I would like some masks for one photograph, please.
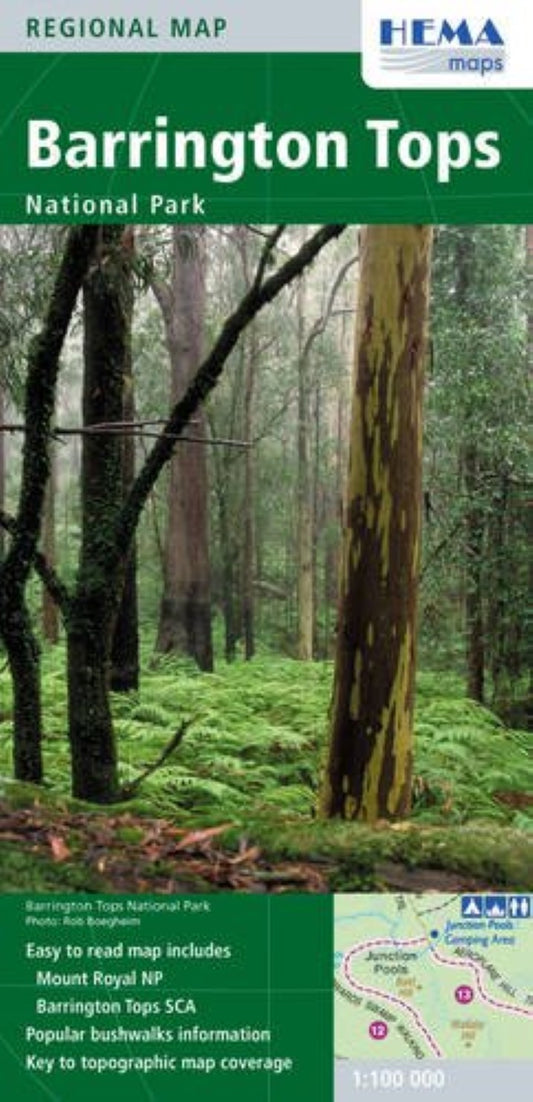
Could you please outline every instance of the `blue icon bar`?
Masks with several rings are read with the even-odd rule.
[[[466,895],[461,897],[461,917],[473,920],[483,918],[498,919],[511,918],[516,920],[523,919],[529,919],[533,917],[532,896],[528,894],[482,895]]]

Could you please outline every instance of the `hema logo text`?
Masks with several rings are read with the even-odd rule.
[[[380,20],[380,38],[382,63],[385,68],[408,71],[414,73],[450,73],[479,72],[482,76],[486,73],[503,71],[505,64],[505,41],[494,21],[490,19],[474,23],[466,19],[455,20],[427,18],[403,19],[394,18]]]

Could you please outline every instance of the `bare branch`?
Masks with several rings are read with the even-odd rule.
[[[302,354],[304,360],[308,355],[311,347],[314,342],[325,330],[331,317],[346,312],[352,313],[352,311],[333,311],[336,296],[345,277],[350,269],[358,261],[358,256],[355,255],[345,262],[341,267],[337,273],[333,282],[328,299],[325,311],[315,322],[311,329],[304,346]]]
[[[198,716],[194,716],[190,719],[183,722],[165,746],[156,761],[149,765],[135,778],[121,789],[119,798],[123,800],[127,800],[133,797],[144,780],[150,776],[164,765],[170,756],[174,753],[181,743],[184,736],[189,727],[195,722]]]
[[[51,437],[87,435],[116,435],[127,437],[160,439],[161,435],[165,435],[182,443],[199,443],[209,445],[245,448],[253,446],[252,442],[223,438],[201,437],[195,437],[155,432],[143,429],[143,425],[166,425],[164,420],[142,422],[105,422],[88,426],[68,427],[56,427],[50,432]],[[27,427],[23,424],[0,424],[0,432],[25,432]],[[187,423],[192,425],[198,422],[191,421]]]
[[[279,225],[267,238],[266,242],[261,254],[253,284],[253,289],[258,289],[262,283],[266,267],[271,260],[273,251],[286,228],[284,225]]]
[[[172,297],[170,289],[165,283],[152,272],[148,276],[148,283],[161,309],[162,313],[165,318],[169,318],[172,307]]]
[[[464,523],[464,519],[462,516],[458,522],[454,525],[430,553],[420,572],[420,581],[422,581],[432,564],[442,553],[449,545],[462,528]]]

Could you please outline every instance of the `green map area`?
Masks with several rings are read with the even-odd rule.
[[[491,906],[489,898],[436,895],[338,895],[335,900],[335,1052],[337,1059],[370,1060],[443,1058],[464,1059],[525,1059],[533,1055],[533,922],[530,897],[497,897]]]

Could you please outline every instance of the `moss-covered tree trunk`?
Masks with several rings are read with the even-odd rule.
[[[86,592],[78,592],[71,602],[67,635],[67,652],[69,731],[71,754],[72,791],[74,796],[103,804],[117,799],[118,788],[116,747],[109,701],[110,649],[114,608],[111,594],[102,593],[96,581]]]
[[[33,340],[29,348],[24,407],[25,432],[19,501],[8,551],[0,566],[0,632],[6,647],[13,683],[14,705],[14,772],[18,780],[38,782],[42,779],[41,741],[42,735],[39,658],[39,650],[33,634],[25,597],[26,586],[39,540],[44,499],[49,470],[49,445],[60,356],[82,282],[94,248],[96,227],[72,227],[67,236],[63,254],[54,282],[41,331]]]
[[[5,437],[3,432],[0,432],[0,511],[4,512],[5,502]],[[3,381],[0,378],[0,423],[4,424],[5,416],[5,393]],[[4,530],[0,525],[0,562],[3,560],[5,551],[5,535]]]
[[[423,389],[432,230],[429,226],[370,226],[362,232],[349,470],[342,555],[340,605],[328,766],[322,794],[322,814],[369,821],[406,816],[410,809],[417,594],[420,531]]]
[[[17,779],[37,783],[42,780],[43,772],[41,745],[42,736],[39,647],[32,629],[30,616],[25,601],[18,592],[14,591],[10,598],[8,594],[2,602],[2,635],[6,647],[13,688],[13,728],[14,732],[13,759],[14,774]]]
[[[67,620],[69,736],[72,761],[73,795],[103,804],[116,798],[118,789],[116,753],[109,698],[111,643],[122,590],[124,567],[118,562],[114,573],[109,570],[115,558],[115,524],[123,501],[121,436],[114,433],[85,433],[82,442],[82,483],[81,490],[82,524],[80,556],[75,591],[70,601]],[[84,283],[84,360],[83,415],[84,427],[122,420],[124,378],[130,359],[132,292],[130,250],[124,245],[123,226],[102,226],[99,253]]]
[[[54,569],[56,564],[55,509],[57,485],[57,464],[53,448],[51,449],[50,458],[50,471],[44,500],[42,531],[42,550],[47,562]],[[59,610],[47,587],[43,585],[42,594],[42,629],[44,638],[52,645],[57,644],[59,637]]]
[[[137,544],[134,538],[128,555],[121,601],[113,634],[111,661],[111,690],[118,692],[129,692],[139,689],[140,654],[137,573]],[[122,478],[123,500],[127,498],[135,479],[135,437],[133,432],[126,432],[121,439],[122,463]],[[132,423],[135,417],[134,385],[130,353],[129,360],[125,365],[123,381],[123,401],[122,418],[126,425]]]

